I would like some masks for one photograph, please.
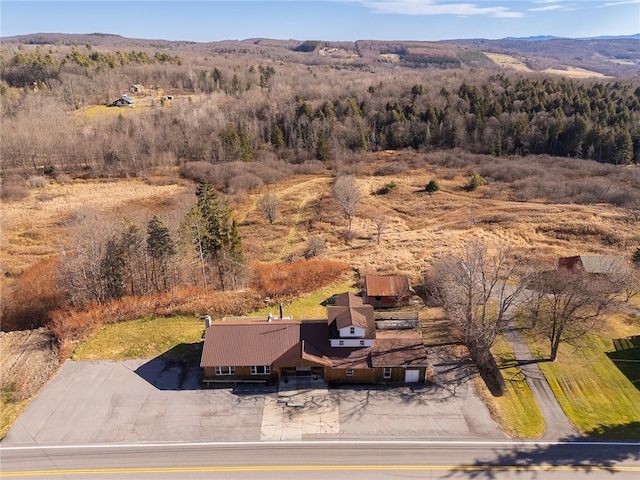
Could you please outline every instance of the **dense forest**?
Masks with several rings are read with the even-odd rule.
[[[82,46],[22,46],[2,52],[2,173],[32,174],[34,167],[92,176],[142,176],[153,166],[184,166],[189,162],[223,163],[274,160],[297,164],[316,160],[330,167],[335,160],[363,151],[456,149],[493,156],[523,156],[540,154],[587,159],[618,165],[640,162],[640,83],[629,80],[584,80],[459,68],[340,68],[340,64],[315,66],[269,61],[249,56],[216,55],[184,57],[158,50],[101,51],[89,44]],[[182,100],[169,106],[160,101],[144,114],[89,119],[72,114],[97,104],[109,104],[134,84],[143,84],[149,89],[182,96]]]

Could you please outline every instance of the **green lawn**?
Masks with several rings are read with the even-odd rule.
[[[503,338],[499,338],[492,350],[497,363],[500,368],[506,384],[506,390],[501,397],[488,397],[489,407],[507,435],[513,438],[538,438],[542,436],[545,430],[545,423],[541,412],[507,341]]]
[[[541,362],[540,366],[563,409],[573,424],[584,433],[595,437],[640,439],[640,391],[615,365],[606,353],[614,351],[611,335],[615,335],[615,327],[606,333],[585,337],[585,347],[577,350],[568,345],[561,345],[557,360],[553,362]],[[534,340],[529,336],[528,341],[535,357],[545,361],[549,356],[548,344]]]
[[[302,296],[288,303],[283,304],[283,312],[284,316],[290,316],[297,320],[323,319],[327,319],[327,313],[326,306],[322,306],[322,302],[335,294],[347,292],[357,293],[358,289],[354,287],[352,282],[346,281],[337,283],[329,287],[322,289],[310,294]],[[252,316],[267,316],[269,312],[276,316],[279,314],[278,306],[269,306],[248,314]]]
[[[72,357],[75,360],[88,360],[107,359],[120,360],[134,358],[152,358],[170,352],[179,359],[191,351],[190,345],[201,342],[204,331],[204,323],[196,317],[188,316],[145,318],[106,326],[77,346]]]

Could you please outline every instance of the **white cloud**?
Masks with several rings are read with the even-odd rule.
[[[621,0],[623,1],[609,2],[602,5],[600,6],[603,7],[608,7],[621,5],[636,4],[640,4],[640,0]]]
[[[561,5],[550,5],[548,6],[532,8],[528,9],[529,11],[536,12],[546,11],[561,10],[565,8]]]
[[[505,6],[499,6],[483,7],[473,3],[443,3],[439,0],[346,0],[350,3],[356,3],[364,6],[378,13],[410,15],[447,15],[468,16],[481,15],[502,18],[519,18],[525,15],[521,12],[514,11]]]

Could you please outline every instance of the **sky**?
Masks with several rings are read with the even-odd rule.
[[[450,39],[524,37],[546,35],[576,38],[640,34],[640,0],[346,0],[296,1],[253,0],[147,1],[86,0],[62,1],[0,0],[0,37],[36,33],[111,33],[133,38],[195,41],[202,42],[257,38],[338,41],[373,40],[423,40],[430,41]]]

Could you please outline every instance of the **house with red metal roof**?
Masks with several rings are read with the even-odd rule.
[[[324,320],[297,321],[270,317],[262,321],[231,321],[213,322],[206,330],[200,366],[204,370],[204,383],[227,382],[279,382],[292,377],[307,376],[322,378],[329,383],[362,383],[366,384],[412,382],[428,382],[431,375],[430,364],[421,334],[416,330],[377,330],[372,306],[363,303],[361,298],[348,292],[336,296],[335,304],[328,307],[328,318]]]

